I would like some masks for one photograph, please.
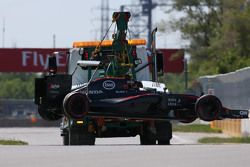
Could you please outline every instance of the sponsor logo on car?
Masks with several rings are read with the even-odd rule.
[[[95,95],[102,94],[104,92],[101,90],[90,90],[89,89],[88,94],[94,94]]]
[[[116,86],[114,81],[110,80],[107,80],[103,82],[103,88],[107,90],[113,90],[115,87]]]
[[[248,111],[241,110],[240,113],[241,116],[247,116],[248,115]]]

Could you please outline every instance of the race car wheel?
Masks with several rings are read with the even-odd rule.
[[[215,96],[211,95],[204,95],[198,99],[195,105],[195,108],[198,116],[201,120],[208,121],[212,121],[218,119],[219,113],[220,113],[222,109],[222,105],[220,100]]]

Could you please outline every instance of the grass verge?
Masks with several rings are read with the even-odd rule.
[[[25,142],[18,140],[4,140],[0,139],[0,145],[29,145],[27,144],[29,143]]]
[[[208,143],[215,144],[231,143],[250,143],[250,137],[234,137],[228,138],[212,137],[204,137],[206,138],[202,138],[198,140],[199,143],[210,144]]]
[[[223,132],[219,129],[214,129],[210,128],[210,125],[196,124],[192,124],[190,125],[173,125],[173,131],[178,132],[195,132],[210,133],[221,133]]]

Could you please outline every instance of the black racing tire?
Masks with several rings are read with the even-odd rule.
[[[72,118],[77,120],[78,119],[82,119],[87,113],[89,109],[89,100],[86,94],[85,94],[78,92],[72,92],[68,94],[67,94],[64,99],[63,102],[64,113],[68,118]]]
[[[222,110],[222,104],[218,97],[217,97],[213,95],[202,95],[197,101],[195,105],[195,109],[199,118],[202,120],[206,121],[210,121],[217,120],[219,116],[219,114]]]

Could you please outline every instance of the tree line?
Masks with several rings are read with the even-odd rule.
[[[25,99],[30,99],[34,98],[34,79],[36,76],[35,74],[29,73],[0,73],[0,98],[6,98]]]
[[[189,82],[194,82],[199,76],[208,75],[221,74],[231,72],[241,68],[250,66],[250,49],[249,45],[250,41],[250,0],[172,0],[173,4],[172,9],[167,11],[168,12],[176,11],[181,12],[182,17],[176,20],[166,22],[161,29],[164,33],[164,25],[166,27],[170,25],[175,30],[180,30],[182,34],[182,39],[186,39],[191,42],[187,48],[190,58],[188,66],[189,70]],[[171,75],[164,79],[170,82],[170,86],[175,91],[179,90],[184,91],[183,87],[183,83],[179,82],[183,75]]]
[[[181,30],[183,37],[191,41],[188,51],[191,54],[189,68],[193,78],[203,75],[209,75],[223,73],[227,73],[250,65],[250,49],[249,45],[250,41],[250,4],[248,0],[187,0],[173,0],[174,2],[173,10],[184,12],[185,16],[178,20],[172,22],[172,25],[177,29]]]

